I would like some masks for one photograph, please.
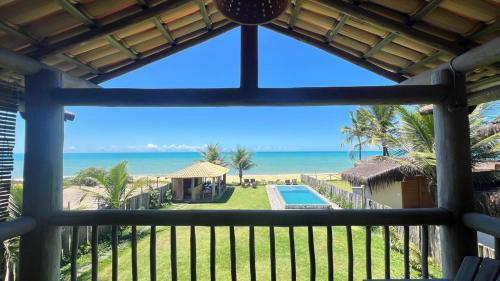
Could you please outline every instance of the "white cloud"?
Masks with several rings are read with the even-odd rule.
[[[155,144],[147,144],[146,147],[146,149],[151,150],[158,150],[159,146]]]

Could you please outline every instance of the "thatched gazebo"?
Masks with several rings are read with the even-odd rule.
[[[434,207],[435,205],[425,177],[419,175],[417,171],[412,172],[411,168],[387,159],[380,159],[374,157],[358,161],[354,167],[341,173],[342,179],[347,181],[353,185],[355,189],[360,186],[361,193],[366,197],[383,204],[396,208]]]
[[[183,201],[192,201],[207,200],[212,201],[219,197],[225,191],[226,185],[226,175],[229,171],[229,169],[225,167],[208,162],[198,162],[187,167],[175,172],[168,174],[166,178],[171,178],[172,182],[172,188],[174,195],[174,200]]]

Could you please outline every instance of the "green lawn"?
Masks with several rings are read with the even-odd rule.
[[[332,184],[336,187],[344,190],[350,192],[352,192],[352,187],[350,183],[346,181],[342,180],[328,180],[326,181]]]
[[[230,195],[223,199],[224,203],[198,204],[180,204],[173,207],[183,209],[270,209],[265,188],[261,187],[255,189],[237,187]],[[269,251],[269,228],[255,228],[257,280],[270,280]],[[170,280],[170,234],[169,227],[162,227],[157,229],[157,264],[158,280]],[[216,256],[217,262],[217,280],[230,280],[229,239],[229,232],[227,227],[219,227],[216,232],[217,242]],[[288,228],[276,228],[276,251],[278,280],[290,280]],[[335,279],[340,280],[347,280],[347,256],[345,227],[334,227],[334,257]],[[198,280],[209,280],[209,229],[205,227],[196,227],[197,243],[197,265]],[[177,227],[178,275],[179,280],[190,280],[189,227]],[[249,280],[248,228],[238,227],[236,231],[237,262],[238,280]],[[306,228],[296,228],[295,237],[298,280],[308,280],[309,268],[309,260]],[[314,229],[317,274],[317,280],[326,280],[327,272],[326,227],[318,227]],[[355,280],[362,280],[365,276],[365,235],[364,228],[353,226]],[[373,231],[372,247],[373,277],[382,278],[384,273],[383,262],[383,243],[381,231]],[[139,280],[149,280],[149,235],[138,240]],[[119,280],[131,280],[131,250],[126,242],[120,246],[119,255]],[[403,267],[403,257],[399,252],[391,251],[391,271],[393,277],[402,277]],[[101,258],[99,264],[99,280],[111,280],[111,259],[109,255],[105,258]],[[88,266],[89,256],[82,256],[79,260],[79,267]],[[90,272],[87,267],[78,280],[90,280]],[[429,269],[435,276],[439,269],[432,264]],[[411,276],[416,278],[419,274],[412,269]],[[147,233],[149,228],[140,228]]]

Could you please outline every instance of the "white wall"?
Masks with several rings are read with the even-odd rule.
[[[389,206],[393,208],[402,208],[402,193],[401,182],[394,182],[388,185],[381,186],[377,186],[373,189],[371,194],[369,188],[365,188],[365,196],[379,203]]]

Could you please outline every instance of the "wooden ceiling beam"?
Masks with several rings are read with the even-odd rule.
[[[133,51],[127,47],[113,35],[107,35],[106,38],[111,45],[118,49],[122,52],[126,54],[130,59],[135,60],[138,58],[137,54]]]
[[[296,23],[302,7],[303,1],[304,0],[296,0],[294,1],[296,2],[292,3],[292,7],[293,7],[291,16],[288,24],[290,29],[293,29]]]
[[[189,40],[183,41],[179,38],[179,43],[178,43],[151,55],[142,57],[131,63],[125,66],[102,74],[89,80],[94,83],[98,84],[129,72],[144,66],[155,61],[169,56],[198,44],[204,42],[236,27],[240,25],[230,22],[222,26],[215,28],[208,32]],[[191,35],[186,35],[187,38],[191,37]]]
[[[0,30],[4,31],[4,32],[24,41],[28,42],[32,45],[36,46],[40,46],[42,41],[30,35],[19,27],[16,26],[12,24],[7,23],[3,21],[0,21]]]
[[[462,41],[469,41],[474,40],[484,35],[486,35],[496,31],[500,29],[500,20],[497,20],[496,22],[485,26],[485,27],[472,34],[465,37]]]
[[[212,22],[208,14],[204,0],[197,0],[198,5],[200,9],[200,12],[202,16],[206,26],[208,30],[211,30],[212,28]]]
[[[397,35],[396,33],[392,32],[391,32],[374,46],[367,52],[363,55],[363,58],[368,58],[372,56],[383,48],[389,44],[394,40]]]
[[[89,72],[97,75],[101,73],[99,70],[94,68],[89,65],[85,64],[75,57],[72,57],[66,54],[61,54],[57,56],[66,61],[76,65],[87,70]]]
[[[269,23],[263,26],[274,31],[291,37],[321,49],[329,53],[339,57],[384,77],[391,80],[396,82],[400,82],[406,79],[403,75],[390,71],[380,67],[373,63],[368,60],[358,57],[336,47],[331,45],[327,42],[317,40],[303,34],[299,32],[295,32],[288,29],[272,23]]]
[[[89,27],[93,28],[97,25],[94,20],[91,19],[88,15],[83,12],[76,6],[71,3],[67,0],[56,0],[57,3],[67,12]]]
[[[92,29],[74,36],[67,38],[46,46],[38,50],[28,53],[28,55],[37,59],[62,52],[70,47],[81,44],[100,37],[108,35],[134,24],[148,20],[157,15],[168,10],[173,9],[182,5],[190,2],[190,0],[168,0],[170,1],[163,2],[155,6],[125,17],[105,25],[98,26]]]
[[[437,59],[444,54],[444,51],[440,50],[437,51],[431,55],[421,60],[406,67],[401,69],[399,72],[400,73],[406,73],[414,69],[424,65],[433,61]]]
[[[168,27],[163,23],[162,23],[158,17],[154,17],[153,20],[154,23],[156,27],[165,38],[170,44],[174,45],[176,44],[176,40],[173,37],[168,29]]]
[[[466,49],[452,42],[416,29],[389,18],[357,6],[352,4],[347,3],[341,0],[314,0],[317,2],[337,10],[350,16],[380,27],[420,42],[438,49],[442,49],[453,54],[459,54],[465,51]]]
[[[432,0],[428,2],[420,9],[414,14],[409,17],[407,24],[411,26],[412,25],[419,21],[424,17],[433,11],[440,5],[443,0]]]
[[[332,29],[328,32],[326,36],[327,38],[326,42],[331,42],[336,35],[337,35],[340,30],[345,24],[348,18],[348,16],[344,14],[342,14],[340,18],[335,23],[332,27]]]
[[[147,0],[136,0],[137,4],[143,8],[149,8],[149,4],[145,1]]]

